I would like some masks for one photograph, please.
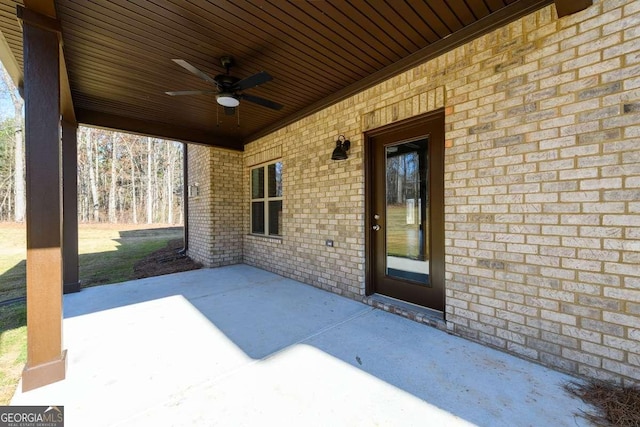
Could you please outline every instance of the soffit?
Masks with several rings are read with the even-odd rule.
[[[304,1],[262,0],[233,1],[143,0],[56,0],[56,13],[62,25],[63,47],[73,102],[78,121],[90,125],[114,127],[130,131],[163,135],[169,138],[241,149],[243,144],[381,81],[415,65],[434,52],[442,52],[490,28],[492,22],[505,23],[548,4],[551,0],[330,0]],[[241,79],[266,70],[274,80],[244,92],[283,104],[284,108],[276,111],[242,100],[236,115],[228,117],[216,104],[214,95],[168,96],[165,91],[190,90],[212,90],[213,86],[174,63],[171,59],[183,59],[211,76],[225,72],[218,58],[230,54],[236,62],[230,73]],[[14,13],[17,1],[0,0],[0,28],[20,68],[22,64],[22,35]]]

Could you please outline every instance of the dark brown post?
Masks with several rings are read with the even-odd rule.
[[[66,294],[80,291],[78,256],[78,236],[77,203],[77,124],[68,122],[63,120],[62,125],[62,179],[63,185],[62,189],[63,197],[63,226],[62,224],[63,238],[62,244],[63,250],[63,292]]]
[[[27,247],[27,363],[23,373],[23,392],[66,378],[66,351],[62,351],[62,269],[61,228],[62,222],[60,127],[60,95],[58,21],[48,17],[18,6],[18,17],[23,20],[26,179],[27,209],[26,215]]]
[[[183,213],[183,240],[184,242],[183,247],[178,253],[186,255],[189,247],[188,245],[189,235],[189,223],[188,219],[189,211],[188,207],[189,201],[189,195],[188,166],[188,145],[185,141],[183,144]]]

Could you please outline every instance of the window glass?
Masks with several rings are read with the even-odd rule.
[[[260,201],[261,202],[252,202],[251,211],[251,223],[252,225],[251,232],[257,234],[265,234],[265,231],[264,202]]]
[[[282,232],[283,183],[282,178],[282,172],[283,166],[282,162],[276,162],[257,167],[250,170],[251,182],[251,233],[273,236],[280,236]]]
[[[251,179],[252,199],[260,198],[264,198],[264,168],[256,168],[251,171]]]
[[[268,165],[268,197],[282,197],[282,162],[278,162],[273,164]]]
[[[275,201],[269,201],[269,235],[280,235],[282,224],[282,200],[277,200]]]

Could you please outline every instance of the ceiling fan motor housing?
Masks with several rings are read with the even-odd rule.
[[[222,91],[231,91],[233,86],[240,80],[239,78],[225,74],[218,74],[214,79],[217,83],[219,87]]]

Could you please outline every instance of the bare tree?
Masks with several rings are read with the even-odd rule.
[[[15,145],[14,156],[14,221],[21,222],[25,220],[26,207],[25,180],[24,152],[23,129],[23,122],[22,118],[23,102],[22,98],[17,93],[12,80],[4,67],[0,67],[2,71],[1,74],[3,81],[11,98],[14,108],[14,119],[15,123],[14,132],[14,141]]]
[[[13,207],[14,201],[14,157],[15,144],[13,143],[14,137],[14,121],[11,119],[7,119],[0,124],[0,216],[0,220],[14,220],[14,211]]]
[[[138,223],[137,213],[138,199],[136,189],[136,167],[134,151],[134,145],[140,143],[133,139],[129,139],[129,143],[127,145],[130,161],[130,170],[131,192],[131,198],[132,220],[134,224]]]
[[[174,205],[173,197],[174,175],[173,175],[175,164],[175,148],[169,143],[166,144],[167,152],[167,158],[168,166],[166,170],[166,177],[165,184],[166,182],[167,207],[168,213],[167,218],[167,222],[172,225],[174,221],[173,216],[173,203]]]
[[[87,161],[89,180],[91,199],[91,205],[93,209],[93,219],[95,222],[99,222],[100,208],[98,192],[98,188],[96,176],[96,172],[94,168],[94,147],[95,143],[94,138],[94,130],[91,128],[87,128],[86,135],[86,147]]]
[[[118,134],[114,132],[111,135],[111,152],[112,150],[111,162],[110,185],[108,201],[108,218],[110,223],[117,223],[116,204],[116,187],[117,175],[116,171],[117,157],[117,142]]]
[[[167,171],[164,153],[162,149],[163,147],[159,140],[156,139],[153,150],[153,169],[152,174],[154,182],[153,189],[154,211],[156,214],[155,221],[166,223],[166,210],[165,208],[166,196],[163,183],[163,178]]]
[[[151,137],[147,137],[147,201],[147,224],[151,224],[153,221],[153,209],[152,178],[152,160],[153,156],[152,147],[152,141]]]

